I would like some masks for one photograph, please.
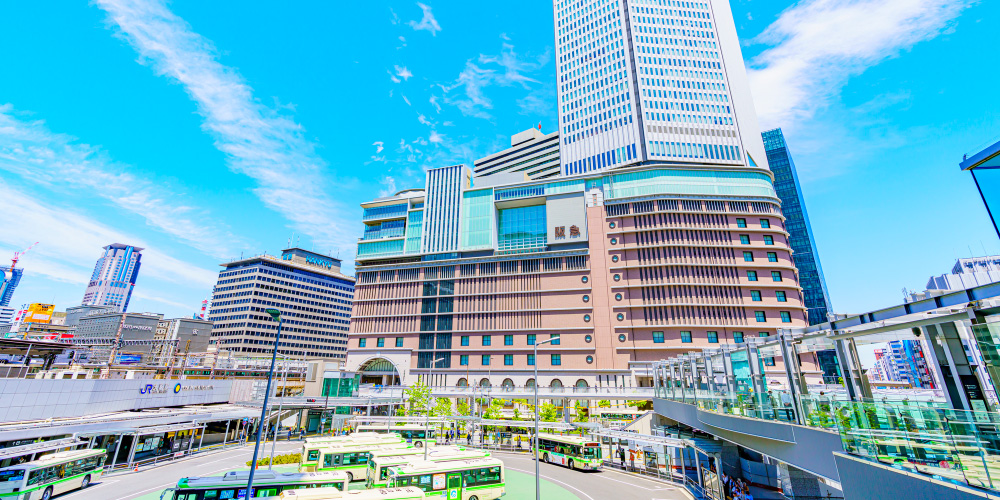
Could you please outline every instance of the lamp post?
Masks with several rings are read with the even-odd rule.
[[[258,452],[261,439],[261,428],[264,424],[273,375],[277,354],[277,350],[280,338],[283,321],[280,311],[276,309],[267,309],[265,310],[274,320],[278,321],[278,328],[272,351],[272,358],[270,368],[268,375],[264,401],[263,400],[261,416],[256,434],[256,441],[248,480],[246,498],[250,498],[254,497],[252,488],[254,475],[257,464]]]
[[[276,443],[278,439],[279,428],[283,409],[283,396],[279,403],[279,410],[276,422],[269,463],[269,470],[272,470]],[[289,363],[292,358],[285,355],[280,355],[284,361],[282,392],[286,391],[287,383],[287,376],[289,368]],[[277,388],[276,390],[276,396],[277,394]]]
[[[428,384],[429,393],[425,413],[425,439],[423,443],[424,453],[424,460],[427,460],[427,447],[429,432],[429,416],[431,407],[432,391],[430,388],[430,384]],[[433,370],[437,362],[445,360],[447,358],[436,358],[431,362],[429,379],[432,379],[433,375]]]
[[[535,420],[534,425],[534,445],[536,500],[540,500],[540,483],[538,453],[539,415],[538,394],[538,361],[537,356],[538,350],[538,346],[544,344],[552,342],[559,337],[555,337],[541,342],[536,342],[534,346],[534,414]]]

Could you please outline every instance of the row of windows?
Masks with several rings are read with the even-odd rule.
[[[550,366],[561,366],[561,354],[550,354]],[[504,366],[513,366],[514,362],[514,354],[503,354],[503,362]],[[491,364],[492,355],[488,354],[481,355],[481,366],[490,366]],[[469,366],[469,355],[460,355],[460,366]],[[535,365],[535,354],[527,354],[526,359],[527,365],[531,366]]]
[[[772,282],[779,282],[783,281],[783,279],[781,271],[771,271]],[[749,270],[747,272],[747,277],[748,281],[758,281],[758,275],[757,271]]]
[[[492,335],[482,335],[481,340],[481,346],[492,346]],[[536,334],[529,334],[525,336],[527,346],[535,345],[536,341]],[[504,335],[504,346],[514,346],[514,335]],[[550,334],[551,345],[560,345],[560,334]],[[470,346],[470,336],[461,336],[460,340],[461,346],[466,347]],[[376,347],[385,347],[385,337],[378,337],[376,340]],[[367,346],[367,338],[358,338],[358,347],[363,348]],[[403,337],[395,337],[395,347],[403,347]],[[449,349],[450,345],[445,346],[443,344],[440,349]],[[421,347],[421,349],[431,349],[431,347]]]
[[[707,331],[706,336],[708,343],[718,343],[719,341],[718,331]],[[653,331],[652,335],[654,343],[665,343],[664,332],[660,331]],[[741,330],[732,332],[734,343],[744,343],[745,339],[744,334]],[[692,331],[681,331],[680,333],[682,343],[692,343]],[[769,332],[759,332],[759,337],[769,337]]]
[[[743,251],[744,262],[754,262],[754,253],[751,251]],[[767,252],[766,254],[769,262],[778,262],[777,252]]]

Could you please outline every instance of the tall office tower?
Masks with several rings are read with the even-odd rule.
[[[774,186],[782,204],[782,211],[785,217],[796,266],[799,270],[800,280],[809,314],[809,325],[822,323],[828,321],[827,314],[832,308],[814,237],[795,166],[780,128],[763,132],[762,136],[769,166],[775,178]]]
[[[140,267],[141,255],[142,248],[120,243],[115,243],[104,247],[104,254],[98,259],[81,305],[110,306],[115,306],[118,312],[126,312]]]
[[[509,179],[513,181],[524,180],[532,180],[555,177],[560,175],[560,148],[558,131],[545,135],[538,129],[534,128],[512,135],[510,148],[474,161],[474,174],[476,178],[483,178],[487,177]]]
[[[20,268],[4,266],[0,266],[0,307],[4,307],[9,306],[14,290],[20,282],[23,272]]]
[[[214,323],[211,339],[218,349],[241,353],[270,353],[279,325],[264,311],[269,308],[279,309],[284,322],[278,351],[287,355],[334,359],[343,359],[346,348],[352,297],[354,293],[354,278],[342,274],[339,259],[298,248],[288,248],[278,257],[265,254],[224,263],[214,290],[208,320]]]
[[[767,167],[738,40],[728,0],[681,1],[673,0],[554,0],[562,173],[577,174],[655,160],[672,162],[692,166],[702,165]]]

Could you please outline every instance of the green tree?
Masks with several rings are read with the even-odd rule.
[[[589,410],[585,404],[581,401],[576,402],[575,411],[576,409],[574,421],[577,422],[589,422]]]
[[[600,400],[598,403],[598,407],[601,408],[609,408],[612,406],[611,405],[610,401],[606,400]]]
[[[652,401],[648,400],[635,400],[627,402],[629,407],[634,407],[638,410],[648,410],[652,409]]]
[[[555,422],[557,418],[557,409],[555,405],[551,403],[544,403],[541,407],[539,414],[540,420],[547,422]]]
[[[431,397],[431,389],[421,380],[419,380],[404,391],[409,404],[409,407],[406,416],[420,415],[424,414]]]
[[[436,417],[449,417],[453,415],[452,404],[450,398],[440,397],[435,399],[436,400],[431,412],[431,416]]]
[[[457,403],[457,411],[458,415],[463,416],[470,416],[470,409],[467,398],[460,398]]]
[[[521,420],[521,415],[518,407],[516,405],[513,410],[513,419],[516,420]]]
[[[503,406],[497,401],[493,401],[485,410],[483,417],[485,419],[489,419],[494,420],[500,418],[500,410]]]

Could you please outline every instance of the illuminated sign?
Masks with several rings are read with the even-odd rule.
[[[45,324],[50,323],[52,313],[54,312],[55,306],[51,304],[32,303],[28,308],[28,313],[23,320],[26,323],[38,323]]]
[[[306,262],[310,264],[328,268],[333,268],[333,260],[323,259],[318,257],[312,256],[306,256]]]
[[[215,390],[213,385],[184,385],[177,383],[173,385],[167,384],[147,384],[140,388],[139,392],[144,395],[161,394],[165,394],[169,393],[178,394],[182,392],[205,391]]]

